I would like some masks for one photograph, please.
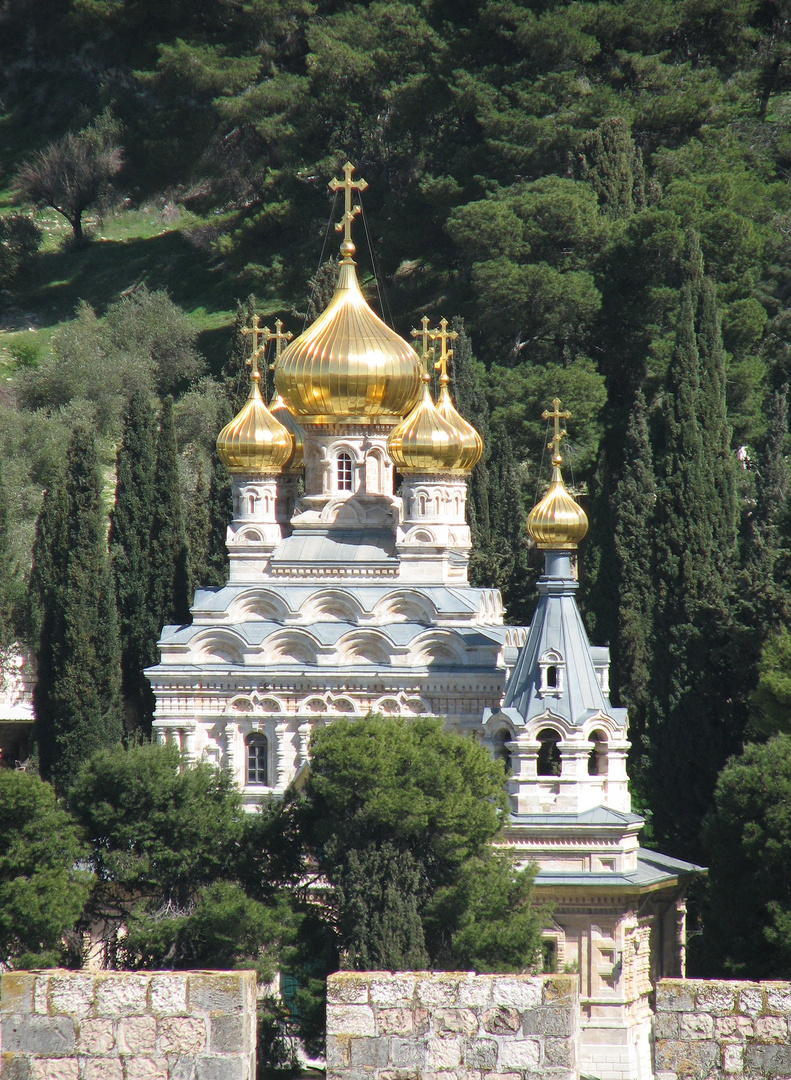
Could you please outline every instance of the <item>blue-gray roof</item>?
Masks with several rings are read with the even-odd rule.
[[[633,871],[625,872],[606,872],[564,871],[556,872],[540,870],[536,877],[536,885],[546,887],[579,887],[601,889],[620,889],[651,888],[672,883],[680,878],[705,873],[706,869],[695,864],[685,862],[641,848],[638,852],[637,868]]]

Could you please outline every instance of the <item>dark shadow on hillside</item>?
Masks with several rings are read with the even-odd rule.
[[[150,289],[166,288],[173,301],[187,310],[202,306],[208,311],[226,310],[234,304],[235,296],[233,277],[225,264],[212,261],[209,256],[193,247],[178,230],[147,238],[134,238],[125,241],[95,240],[82,250],[63,250],[41,253],[35,260],[34,271],[22,302],[63,318],[71,317],[78,302],[84,299],[101,315],[119,295],[143,283]]]

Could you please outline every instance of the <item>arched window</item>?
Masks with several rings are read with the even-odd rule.
[[[268,746],[266,737],[261,734],[252,734],[246,740],[246,784],[267,785],[267,768]]]
[[[589,775],[606,775],[607,771],[607,738],[605,733],[600,730],[594,730],[589,737],[589,741],[592,745],[588,758],[588,771]]]
[[[537,775],[542,776],[561,776],[560,734],[552,729],[544,729],[537,735],[540,745],[537,762]]]
[[[539,692],[542,696],[547,695],[560,696],[564,689],[564,670],[565,666],[561,655],[556,649],[550,649],[538,658],[540,678]]]
[[[337,487],[339,491],[353,491],[353,479],[352,460],[350,454],[343,452],[337,456]]]
[[[511,753],[507,745],[511,740],[512,736],[507,729],[502,729],[495,734],[494,739],[494,748],[493,755],[495,759],[503,762],[505,766],[506,775],[511,775]]]
[[[546,687],[549,689],[557,689],[557,665],[551,665],[547,667],[546,676]]]
[[[255,497],[252,493],[248,497],[248,513],[253,516],[255,509]]]

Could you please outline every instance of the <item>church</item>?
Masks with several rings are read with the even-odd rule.
[[[483,451],[480,436],[452,405],[448,367],[454,336],[445,320],[412,331],[419,353],[371,310],[358,284],[352,226],[360,208],[353,196],[367,186],[349,163],[330,187],[345,194],[338,276],[334,297],[317,320],[298,337],[252,323],[249,396],[243,409],[218,435],[217,450],[232,476],[233,518],[228,527],[229,579],[224,587],[196,590],[190,625],[163,628],[159,664],[147,670],[156,699],[155,736],[178,743],[188,758],[208,760],[231,772],[249,810],[282,793],[307,765],[311,733],[340,715],[442,716],[449,728],[482,740],[507,765],[510,814],[502,839],[521,864],[538,863],[537,894],[554,908],[546,934],[546,963],[558,970],[579,971],[582,1007],[581,1070],[603,1080],[644,1080],[651,1076],[651,998],[657,978],[684,975],[685,891],[699,868],[639,847],[642,818],[632,813],[627,779],[628,725],[626,711],[609,703],[609,649],[590,646],[575,599],[574,552],[587,531],[587,517],[563,484],[561,450],[566,414],[557,399],[544,415],[554,423],[552,484],[528,518],[527,531],[546,556],[536,613],[529,628],[506,625],[499,590],[471,587],[466,573],[472,540],[466,518],[467,480]],[[269,341],[274,341],[275,394],[268,407],[261,393],[261,363]],[[436,403],[429,390],[431,367],[440,373]]]

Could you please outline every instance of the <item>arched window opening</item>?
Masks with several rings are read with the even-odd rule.
[[[537,775],[542,776],[561,776],[561,757],[559,745],[560,735],[552,729],[544,729],[537,735],[540,746],[537,762]]]
[[[607,771],[607,738],[605,733],[600,730],[595,730],[589,737],[589,741],[592,745],[588,758],[588,771],[589,775],[606,775]]]
[[[546,685],[548,689],[557,689],[557,665],[551,665],[547,667],[546,680]]]
[[[267,785],[267,768],[268,746],[266,736],[259,734],[253,734],[246,739],[246,765],[247,785]]]
[[[339,491],[353,491],[353,480],[352,461],[351,457],[348,453],[342,452],[337,456],[337,486]]]
[[[539,694],[546,695],[561,696],[564,690],[564,665],[562,655],[552,648],[539,658],[539,667],[540,677]]]
[[[255,496],[251,494],[248,497],[248,513],[253,516],[255,509]]]
[[[511,740],[511,733],[506,729],[501,729],[494,737],[494,750],[493,755],[495,759],[503,762],[505,767],[506,775],[511,775],[511,753],[507,745]]]

